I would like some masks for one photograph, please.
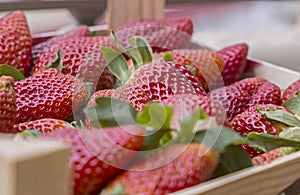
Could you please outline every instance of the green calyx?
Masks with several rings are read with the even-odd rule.
[[[46,70],[51,69],[49,68],[54,68],[60,71],[62,71],[63,67],[63,59],[62,52],[59,50],[57,53],[56,58],[51,62],[52,63],[48,65],[45,69]]]
[[[271,109],[266,111],[260,110],[262,109],[257,108],[257,111],[269,119],[274,120],[278,122],[280,122],[288,126],[300,126],[300,120],[294,115],[284,110],[271,110]]]
[[[148,43],[143,37],[139,36],[130,37],[129,42],[131,46],[132,47],[126,50],[123,45],[119,42],[114,32],[112,30],[111,32],[111,36],[115,44],[115,45],[121,53],[111,48],[103,47],[102,48],[102,53],[111,72],[120,80],[122,84],[125,84],[129,79],[132,73],[130,71],[128,67],[128,64],[123,54],[129,56],[132,60],[134,67],[135,71],[136,70],[141,66],[148,63],[152,62],[152,54],[153,52],[151,47]]]
[[[287,101],[283,103],[283,106],[290,110],[291,111],[297,116],[300,116],[300,91],[297,91],[296,93],[296,97],[291,98],[287,100]]]
[[[23,71],[15,68],[16,67],[14,67],[10,65],[5,64],[1,64],[0,67],[0,76],[11,76],[14,80],[15,81],[19,81],[25,79],[25,76],[23,75]]]

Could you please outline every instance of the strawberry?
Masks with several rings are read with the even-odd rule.
[[[118,38],[125,46],[125,48],[129,48],[129,44],[128,39],[134,36],[142,36],[148,41],[150,46],[152,47],[153,51],[157,52],[175,49],[186,48],[189,46],[191,38],[193,31],[193,23],[191,19],[187,17],[178,17],[176,18],[172,18],[163,20],[149,19],[140,20],[129,23],[116,30],[116,34]]]
[[[275,160],[281,157],[285,156],[294,152],[295,150],[293,148],[287,147],[280,147],[259,155],[252,158],[252,162],[254,166],[257,166],[269,164]]]
[[[282,98],[282,103],[286,102],[289,99],[293,98],[297,96],[296,93],[296,92],[300,90],[300,79],[296,81],[291,84],[284,90]]]
[[[22,123],[16,124],[13,127],[15,132],[21,132],[25,130],[34,130],[42,132],[44,134],[60,129],[65,128],[72,127],[71,124],[65,121],[56,119],[46,118],[42,118],[44,119],[33,120],[35,121],[30,121]]]
[[[188,114],[192,114],[196,109],[200,107],[208,116],[215,117],[218,124],[218,125],[222,125],[224,124],[227,126],[229,126],[224,109],[223,108],[219,103],[213,100],[206,96],[197,95],[189,94],[178,94],[180,95],[175,95],[161,101],[162,104],[167,105],[175,105],[173,104],[181,105],[183,109],[187,110]]]
[[[122,186],[123,193],[120,191],[117,193],[131,195],[138,194],[168,194],[206,181],[211,178],[218,163],[219,153],[202,144],[197,143],[193,143],[188,145],[181,144],[173,145],[164,149],[155,152],[151,154],[145,159],[132,166],[129,170],[124,172],[115,178],[106,188],[103,193],[106,194],[110,194],[117,186]]]
[[[74,171],[73,178],[74,195],[96,195],[100,190],[109,180],[120,172],[120,169],[125,169],[127,165],[140,149],[144,139],[141,128],[136,126],[124,126],[122,127],[107,128],[102,130],[82,130],[70,128],[57,130],[43,136],[39,139],[52,139],[65,141],[71,145],[71,151],[72,153],[70,161],[70,168]]]
[[[259,110],[265,111],[270,110],[283,110],[289,112],[291,112],[289,110],[284,107],[276,105],[270,104],[260,104],[250,107],[245,111],[235,117],[231,122],[232,129],[242,135],[246,135],[250,133],[251,132],[255,132],[275,135],[278,136],[281,131],[285,130],[286,126],[282,123],[274,120],[272,120],[263,115]],[[250,146],[242,145],[243,149],[245,149],[251,157],[255,156],[261,153]]]
[[[56,69],[52,68],[38,75],[29,77],[23,80],[16,82],[14,88],[16,92],[17,116],[16,122],[19,123],[35,120],[43,118],[49,118],[60,119],[64,120],[69,118],[74,112],[80,108],[80,107],[85,101],[88,95],[88,91],[85,85],[73,76],[63,74]]]
[[[198,78],[204,89],[207,91],[218,78],[221,74],[222,71],[224,67],[224,62],[223,60],[218,54],[208,50],[196,50],[183,49],[179,50],[175,50],[169,52],[173,57],[176,62],[179,63],[185,64],[187,66],[193,66],[195,69],[195,74]]]
[[[31,56],[32,48],[32,40],[28,25],[26,19],[25,15],[20,11],[14,11],[0,19],[0,60],[0,64],[8,64],[13,66],[18,69],[22,69],[25,76],[28,76],[30,72],[32,55]]]
[[[214,87],[215,88],[226,86],[231,84],[238,80],[240,78],[246,67],[247,62],[248,46],[247,44],[243,43],[239,44],[237,44],[223,48],[216,53],[221,56],[224,60],[225,64],[224,68],[222,72],[222,77],[219,78],[215,84]]]
[[[33,74],[35,75],[40,73],[44,71],[46,67],[54,61],[57,57],[57,52],[60,50],[62,54],[62,58],[63,64],[62,73],[75,76],[85,82],[89,82],[94,83],[97,90],[102,89],[108,88],[112,88],[116,82],[115,78],[109,70],[102,55],[101,50],[102,46],[113,47],[113,40],[109,37],[103,37],[84,37],[72,39],[67,40],[56,44],[43,53],[41,55],[36,61],[34,65]]]
[[[141,110],[144,105],[150,101],[159,102],[171,96],[178,94],[193,94],[206,95],[206,93],[200,85],[198,80],[184,65],[172,62],[152,62],[141,67],[135,72],[127,83],[117,89],[117,93],[116,97],[124,100],[131,103],[137,110]]]
[[[231,120],[238,114],[243,112],[249,107],[253,106],[257,104],[274,104],[278,105],[280,102],[281,91],[279,87],[272,83],[262,78],[247,78],[228,86],[216,89],[210,92],[210,97],[215,100],[222,104],[226,111],[227,117]]]
[[[6,76],[1,76],[0,79],[0,133],[13,133],[17,132],[13,130],[13,125],[15,124],[16,118],[16,100],[14,88],[14,81],[12,77]]]
[[[90,32],[88,26],[83,25],[78,27],[77,27],[60,35],[56,36],[53,37],[45,41],[33,46],[32,51],[32,53],[33,59],[37,59],[41,54],[53,45],[57,43],[65,41],[65,40],[80,37],[89,36]]]

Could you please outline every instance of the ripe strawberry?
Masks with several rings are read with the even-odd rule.
[[[252,162],[254,166],[257,166],[269,164],[275,160],[281,157],[285,156],[294,152],[294,149],[289,147],[280,147],[262,154],[259,155],[252,158]]]
[[[0,79],[0,133],[13,133],[17,132],[13,130],[13,125],[15,124],[16,118],[16,101],[15,92],[13,87],[14,85],[14,81],[12,77],[6,76],[1,76]]]
[[[269,134],[276,135],[278,136],[281,131],[285,130],[285,126],[286,127],[283,123],[272,120],[268,118],[259,112],[258,109],[261,109],[262,111],[273,110],[283,110],[289,112],[291,112],[289,110],[284,107],[276,105],[270,104],[260,104],[250,107],[245,111],[235,117],[231,122],[232,129],[242,135],[246,135],[252,132],[264,133]],[[257,151],[253,148],[251,146],[247,146],[243,145],[242,147],[246,150],[251,157],[255,156],[261,153]]]
[[[125,169],[130,160],[133,159],[142,146],[144,139],[141,128],[136,126],[125,126],[121,127],[108,128],[101,130],[82,130],[70,128],[57,130],[43,136],[41,139],[50,138],[58,140],[62,140],[70,144],[72,153],[70,163],[70,167],[74,172],[73,177],[74,195],[96,195],[106,183],[120,172],[120,169]]]
[[[283,93],[282,99],[282,103],[283,103],[289,99],[297,96],[296,93],[296,92],[300,90],[300,79],[294,82],[285,89]]]
[[[119,40],[125,45],[125,48],[129,48],[130,46],[128,41],[130,37],[135,36],[142,36],[148,41],[150,46],[152,47],[153,51],[157,52],[175,49],[186,48],[189,46],[191,38],[193,31],[193,23],[191,19],[187,17],[176,17],[178,18],[164,19],[166,20],[147,19],[135,21],[127,24],[116,30],[116,35]]]
[[[44,134],[49,133],[56,130],[64,128],[72,127],[73,126],[69,123],[65,121],[56,119],[46,118],[42,118],[44,119],[33,120],[35,121],[30,121],[22,123],[16,124],[13,127],[15,132],[21,132],[25,130],[36,130],[41,132]]]
[[[213,100],[206,96],[197,95],[189,94],[178,94],[180,95],[175,95],[161,101],[162,104],[167,105],[181,105],[182,109],[186,109],[187,110],[187,114],[192,114],[196,109],[200,107],[208,116],[215,117],[218,124],[218,125],[222,125],[224,124],[227,126],[229,126],[227,117],[225,112],[222,106],[217,102]],[[184,117],[186,116],[181,116]]]
[[[8,64],[17,68],[18,69],[23,69],[24,76],[28,76],[31,68],[31,61],[32,57],[31,53],[32,47],[32,40],[28,25],[24,14],[20,11],[14,11],[0,19],[0,60],[0,64]]]
[[[17,117],[16,122],[19,123],[35,120],[43,118],[49,118],[60,119],[64,120],[69,118],[74,112],[80,108],[80,107],[85,101],[88,95],[88,91],[85,85],[73,76],[63,74],[56,69],[52,68],[38,75],[29,77],[23,80],[16,82],[14,88],[16,92],[17,113]]]
[[[73,39],[73,38],[89,36],[90,32],[88,26],[83,25],[78,27],[77,27],[67,32],[57,36],[55,36],[51,38],[46,41],[33,46],[32,53],[33,59],[37,59],[42,53],[55,44],[61,42],[65,41],[68,39]]]
[[[171,54],[176,62],[185,64],[187,66],[193,66],[195,69],[195,74],[198,78],[203,87],[206,91],[209,91],[209,89],[212,85],[218,78],[221,74],[222,71],[224,67],[224,62],[223,60],[218,54],[208,50],[196,50],[182,49],[180,50],[176,50],[170,51]]]
[[[114,86],[116,79],[109,70],[105,61],[102,55],[101,50],[102,46],[113,47],[114,43],[110,37],[82,37],[80,38],[70,39],[56,44],[42,54],[36,61],[34,66],[33,73],[35,75],[44,71],[46,67],[54,61],[57,56],[57,52],[60,50],[62,52],[62,56],[63,64],[62,73],[75,76],[85,82],[89,82],[94,83],[97,90],[101,89],[110,88]]]
[[[215,84],[214,87],[215,88],[226,86],[231,84],[235,82],[240,78],[246,67],[247,62],[248,46],[247,44],[243,43],[239,44],[237,44],[223,48],[217,52],[224,60],[225,64],[225,66],[222,72],[222,77],[219,78]]]
[[[198,80],[184,65],[172,62],[154,62],[145,65],[139,68],[132,76],[128,83],[118,88],[116,97],[124,100],[131,103],[137,110],[141,110],[144,105],[150,101],[159,102],[171,96],[178,94],[193,94],[206,95],[206,93],[200,85]]]
[[[274,104],[278,105],[280,102],[281,91],[279,87],[274,84],[269,82],[262,78],[246,78],[229,86],[221,88],[216,89],[210,92],[210,97],[215,100],[222,104],[226,111],[227,117],[231,120],[238,114],[244,111],[249,107],[253,106],[257,104]]]
[[[193,143],[188,145],[183,145],[177,144],[155,152],[151,154],[145,159],[132,166],[129,170],[124,172],[115,178],[107,187],[104,191],[104,194],[110,194],[113,189],[118,185],[122,185],[124,191],[123,194],[133,195],[138,194],[150,195],[151,194],[167,194],[201,183],[210,179],[218,163],[219,156],[218,152],[215,151],[202,144]]]

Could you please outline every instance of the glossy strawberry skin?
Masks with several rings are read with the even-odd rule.
[[[273,110],[283,110],[289,112],[291,112],[289,110],[281,106],[270,104],[259,104],[248,108],[247,110],[242,113],[238,115],[231,121],[231,125],[232,129],[242,135],[247,135],[251,132],[255,132],[268,134],[277,135],[278,136],[280,132],[284,130],[284,125],[280,123],[273,120],[271,120],[261,114],[257,109],[261,109],[262,111],[266,111],[270,109]],[[242,146],[248,153],[251,157],[255,156],[261,153],[249,146]]]
[[[253,106],[257,104],[273,104],[278,105],[280,104],[281,92],[280,88],[274,84],[269,82],[262,78],[247,78],[226,87],[219,88],[212,91],[209,94],[210,97],[215,100],[222,104],[226,111],[228,119],[231,121],[235,116],[243,112],[249,107]]]
[[[115,178],[108,186],[104,194],[108,194],[116,185],[121,184],[125,187],[125,194],[131,195],[140,194],[148,195],[155,194],[167,194],[192,186],[203,182],[211,178],[214,170],[218,163],[218,153],[203,145],[196,143],[192,143],[188,145],[173,145],[161,150],[155,152],[145,159],[133,166],[127,171],[124,172]]]
[[[55,44],[61,42],[68,40],[66,39],[71,39],[73,38],[89,36],[90,32],[88,26],[83,25],[78,27],[77,27],[60,35],[56,36],[53,37],[45,41],[33,46],[32,51],[32,53],[33,59],[37,59],[42,53]]]
[[[120,172],[120,169],[125,169],[127,164],[139,151],[144,140],[141,128],[134,126],[126,126],[120,127],[102,129],[87,130],[67,128],[69,129],[62,129],[49,133],[40,139],[47,139],[49,138],[57,140],[62,140],[70,144],[72,153],[70,165],[71,168],[74,172],[73,177],[74,195],[94,195],[98,194],[100,190],[109,180]]]
[[[207,96],[188,94],[178,94],[180,95],[175,95],[161,101],[162,104],[167,105],[180,105],[183,110],[187,109],[187,114],[191,114],[198,108],[202,109],[208,116],[215,117],[218,124],[219,125],[224,125],[229,126],[229,124],[225,111],[221,105],[217,102],[211,99]],[[182,118],[185,117],[184,111],[180,112],[183,114]]]
[[[46,51],[36,60],[33,71],[34,75],[41,73],[57,56],[57,52],[60,50],[62,52],[63,64],[62,73],[75,76],[80,79],[84,82],[90,82],[94,84],[96,90],[103,89],[111,88],[114,86],[116,79],[109,70],[105,61],[102,55],[102,46],[109,47],[113,48],[114,43],[110,37],[98,36],[100,37],[82,37],[73,39],[69,39],[65,41],[56,44]]]
[[[0,64],[7,64],[15,67],[18,69],[22,69],[25,76],[28,76],[30,72],[32,60],[32,40],[31,36],[25,15],[20,11],[14,11],[0,19]]]
[[[88,95],[88,91],[85,85],[74,77],[69,75],[65,75],[57,70],[52,68],[38,75],[29,77],[23,80],[16,82],[14,88],[16,92],[17,116],[16,122],[19,123],[35,120],[43,118],[51,118],[65,120],[69,118],[85,101]]]
[[[129,23],[116,30],[116,35],[119,40],[125,45],[125,48],[129,48],[130,46],[128,41],[130,37],[135,36],[143,36],[147,40],[149,44],[152,48],[154,52],[158,52],[175,49],[186,48],[189,46],[191,38],[193,31],[193,23],[191,19],[186,17],[179,17],[173,18],[163,20],[149,19],[140,20]]]
[[[144,105],[150,101],[159,102],[171,96],[178,94],[193,94],[206,95],[206,93],[199,83],[199,81],[184,65],[173,62],[152,62],[141,67],[133,74],[130,80],[126,84],[122,86],[117,89],[116,97],[124,100],[131,103],[137,110],[141,110]]]
[[[0,133],[16,133],[16,131],[14,131],[13,126],[15,124],[16,118],[16,100],[14,88],[14,81],[12,77],[6,76],[1,76],[0,79]]]
[[[269,164],[273,162],[275,160],[279,158],[289,154],[293,152],[292,149],[283,147],[280,147],[262,154],[259,155],[252,158],[252,162],[254,166],[257,166]]]
[[[282,98],[282,103],[283,103],[289,99],[297,96],[296,93],[296,92],[300,90],[300,79],[296,81],[291,84],[284,90]]]
[[[195,74],[198,78],[203,87],[206,91],[210,91],[209,90],[213,84],[219,77],[224,68],[224,62],[222,58],[217,53],[207,50],[196,50],[183,49],[179,50],[176,50],[170,51],[171,55],[172,55],[176,62],[185,64],[187,66],[192,66],[196,69]]]
[[[248,46],[247,44],[243,43],[239,44],[237,44],[226,47],[218,51],[217,54],[221,56],[224,60],[225,64],[224,68],[222,72],[222,77],[219,78],[215,84],[214,87],[215,88],[226,86],[231,84],[235,82],[240,78],[246,67],[247,62]]]
[[[68,128],[72,127],[71,124],[65,121],[56,119],[46,118],[42,118],[44,119],[33,120],[35,121],[30,121],[22,123],[16,124],[13,127],[15,132],[21,132],[25,130],[35,130],[40,132],[44,134],[49,133],[53,131],[55,131],[59,129]]]

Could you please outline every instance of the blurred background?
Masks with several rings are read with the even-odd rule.
[[[262,1],[198,0],[166,0],[165,17],[184,16],[189,16],[193,19],[195,26],[195,30],[193,39],[197,42],[217,49],[230,44],[241,42],[246,42],[249,46],[251,56],[295,70],[300,71],[300,1]],[[49,32],[73,27],[79,24],[97,25],[103,24],[107,0],[4,0],[0,0],[0,16],[5,14],[7,11],[19,9],[25,10],[32,33],[36,33]]]

